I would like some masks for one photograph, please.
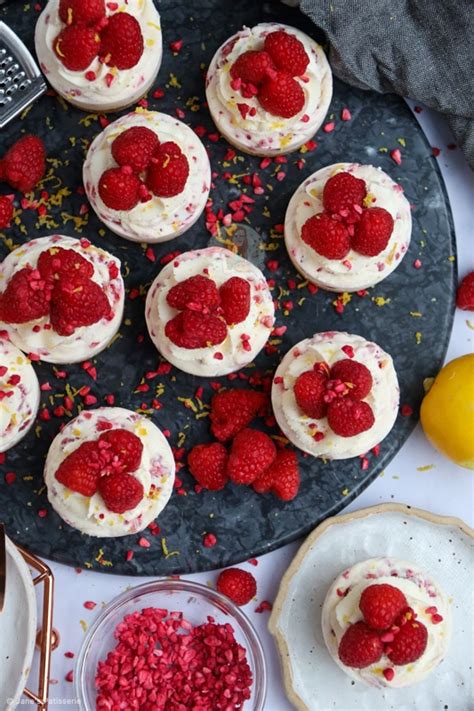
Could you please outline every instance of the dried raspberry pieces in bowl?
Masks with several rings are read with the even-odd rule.
[[[211,177],[210,163],[205,148],[195,132],[179,120],[165,114],[141,109],[127,115],[112,123],[96,137],[89,149],[83,168],[83,181],[88,199],[101,221],[120,236],[133,241],[155,243],[170,240],[186,232],[197,220],[204,210],[210,189]]]

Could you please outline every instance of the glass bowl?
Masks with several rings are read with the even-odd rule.
[[[253,626],[245,614],[230,600],[216,591],[204,585],[181,579],[164,579],[143,584],[128,590],[110,602],[89,630],[83,642],[77,662],[75,677],[76,695],[81,711],[96,711],[96,699],[95,676],[99,660],[105,659],[107,655],[116,645],[114,634],[116,627],[126,615],[146,607],[155,607],[182,611],[185,618],[195,625],[205,623],[208,616],[212,616],[218,624],[230,623],[233,628],[236,641],[246,649],[248,663],[253,675],[253,683],[251,689],[251,697],[244,705],[244,711],[263,711],[267,684],[266,666],[262,646]]]

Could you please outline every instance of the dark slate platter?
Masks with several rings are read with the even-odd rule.
[[[335,120],[335,130],[317,134],[318,149],[290,156],[287,163],[260,169],[260,160],[243,155],[225,161],[228,145],[216,133],[204,103],[203,70],[222,41],[242,26],[272,19],[284,20],[311,33],[316,31],[302,15],[275,2],[270,9],[253,0],[240,1],[158,2],[164,30],[164,60],[156,86],[166,90],[162,99],[149,98],[149,108],[174,113],[178,107],[191,127],[204,126],[208,133],[204,139],[215,173],[212,196],[214,213],[247,188],[242,176],[259,173],[266,192],[256,198],[247,222],[254,230],[243,236],[248,257],[266,269],[267,277],[277,281],[273,294],[280,299],[276,326],[287,326],[286,332],[275,340],[274,354],[260,354],[253,368],[246,368],[237,381],[240,387],[256,386],[268,379],[288,347],[317,331],[333,329],[354,332],[377,342],[393,355],[401,386],[401,402],[411,407],[414,414],[400,417],[377,457],[369,453],[369,467],[363,471],[360,459],[331,463],[300,457],[303,487],[295,501],[285,504],[271,495],[259,496],[248,488],[229,485],[223,492],[195,494],[191,475],[184,468],[178,473],[182,482],[159,519],[159,535],[144,534],[151,544],[147,550],[138,544],[140,536],[101,540],[85,537],[63,523],[48,504],[41,475],[49,444],[69,415],[40,422],[19,445],[7,453],[0,470],[0,515],[11,537],[35,553],[71,565],[133,575],[162,575],[217,568],[268,552],[308,532],[325,517],[336,513],[362,492],[387,465],[413,430],[423,392],[422,379],[435,373],[443,362],[451,329],[456,278],[455,246],[452,220],[443,183],[427,141],[405,103],[397,97],[363,93],[336,81],[328,120]],[[303,179],[319,167],[342,160],[368,162],[381,167],[403,186],[413,207],[414,228],[411,247],[399,269],[364,297],[354,295],[340,315],[333,304],[337,295],[322,291],[312,296],[286,257],[282,236],[272,228],[282,223],[290,196]],[[216,243],[205,229],[204,217],[184,236],[148,251],[105,230],[93,213],[84,214],[85,199],[81,191],[81,167],[87,145],[102,128],[97,116],[89,116],[58,101],[54,96],[44,96],[27,114],[1,131],[1,152],[24,131],[38,133],[46,141],[53,176],[43,186],[51,195],[66,187],[70,190],[57,205],[48,203],[45,217],[39,219],[34,209],[23,209],[17,225],[0,241],[0,258],[4,258],[13,245],[57,231],[72,236],[84,234],[122,259],[128,292],[150,285],[167,254]],[[67,378],[57,378],[53,367],[46,364],[35,365],[41,383],[49,382],[53,390],[43,393],[42,403],[51,411],[61,403],[67,384],[74,392],[86,384],[101,405],[106,394],[113,393],[116,404],[133,409],[150,404],[159,387],[161,408],[150,415],[159,427],[169,431],[172,446],[188,448],[210,438],[207,417],[199,418],[177,398],[193,398],[197,388],[203,387],[202,401],[208,403],[213,392],[210,382],[174,370],[143,381],[151,387],[148,392],[135,391],[148,371],[156,371],[160,361],[146,333],[143,288],[138,298],[127,298],[125,317],[118,341],[94,360],[98,378],[95,382],[80,365],[66,367]],[[40,3],[9,3],[0,12],[1,17],[31,46],[34,27]],[[202,544],[205,532],[216,534],[218,544],[208,549]],[[173,56],[168,43],[183,38],[182,52]],[[389,155],[394,148],[400,148],[403,164],[397,165]],[[342,108],[349,107],[353,119],[345,123],[339,119]],[[225,171],[239,176],[233,184],[221,176]],[[71,417],[84,402],[77,394]],[[278,262],[276,272],[267,269],[268,260]],[[192,112],[186,102],[192,97],[198,110]],[[126,551],[134,551],[133,559],[126,562]],[[275,177],[278,170],[285,174],[281,181]],[[241,229],[233,237],[242,242]],[[421,268],[414,268],[415,259],[421,260]]]

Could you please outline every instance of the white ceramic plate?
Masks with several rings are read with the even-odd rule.
[[[473,675],[474,604],[473,581],[474,559],[474,531],[458,519],[442,517],[400,504],[384,504],[327,520],[313,531],[301,548],[283,578],[270,620],[270,631],[275,637],[281,658],[287,695],[296,708],[302,711],[462,711],[473,711]],[[446,658],[426,680],[410,687],[399,689],[380,689],[355,682],[338,667],[327,652],[321,629],[321,609],[328,588],[342,570],[361,560],[384,555],[411,561],[429,572],[452,599],[453,634]]]
[[[33,582],[29,569],[23,558],[11,541],[6,538],[7,552],[6,560],[7,574],[5,603],[3,610],[0,614],[0,709],[7,711],[15,708],[26,684],[30,669],[35,643],[37,614],[36,609],[36,600]]]

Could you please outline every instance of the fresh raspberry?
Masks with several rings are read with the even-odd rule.
[[[66,487],[85,496],[91,497],[97,492],[98,480],[101,474],[101,466],[98,447],[96,442],[89,441],[82,444],[67,457],[62,461],[55,474],[56,479]]]
[[[269,33],[265,39],[264,48],[270,56],[277,68],[293,76],[300,76],[305,73],[309,62],[309,58],[302,43],[293,35],[281,30]]]
[[[144,488],[140,481],[128,473],[113,473],[99,478],[98,485],[98,489],[103,499],[107,509],[115,513],[122,514],[135,508],[141,502],[144,497]]]
[[[71,71],[79,72],[87,69],[99,52],[100,44],[100,37],[96,30],[90,27],[83,25],[72,25],[64,28],[59,34],[53,42],[54,52],[64,66]]]
[[[340,640],[338,652],[339,658],[345,666],[356,668],[364,668],[380,660],[383,652],[383,644],[377,632],[369,628],[365,622],[361,621],[349,626]]]
[[[285,449],[278,451],[274,461],[263,475],[268,474],[273,476],[273,481],[271,489],[282,501],[289,501],[295,498],[298,493],[300,484],[300,476],[297,457],[295,451]],[[253,485],[254,489],[258,492],[259,481],[260,477]]]
[[[364,199],[367,195],[365,180],[355,178],[352,174],[342,171],[327,180],[323,192],[323,205],[326,210],[332,213],[342,214],[344,217],[354,214],[354,206],[362,208]]]
[[[226,449],[223,444],[217,442],[210,444],[201,444],[194,447],[188,455],[188,465],[192,474],[199,484],[206,489],[214,491],[223,489],[228,480],[226,471],[228,455]]]
[[[219,292],[215,283],[212,279],[201,275],[197,275],[188,278],[177,284],[170,289],[167,295],[166,299],[169,305],[176,309],[181,310],[189,309],[197,311],[215,310],[220,304]]]
[[[236,604],[240,606],[249,603],[255,597],[257,590],[257,586],[255,578],[250,572],[237,568],[230,568],[221,572],[218,577],[216,586],[218,591],[232,600]]]
[[[111,148],[112,154],[116,162],[121,166],[130,166],[134,172],[140,173],[147,168],[151,160],[152,155],[159,145],[159,139],[155,132],[144,126],[136,126],[126,130],[117,137],[113,142]]]
[[[166,323],[165,330],[165,335],[176,345],[180,347],[190,349],[210,347],[222,343],[227,336],[227,328],[225,322],[220,318],[212,314],[204,314],[194,311],[189,310],[182,312]]]
[[[456,302],[457,307],[463,310],[474,311],[474,271],[465,276],[458,288]]]
[[[364,210],[358,223],[356,223],[354,236],[352,242],[352,246],[355,251],[366,256],[376,256],[386,248],[393,230],[394,222],[393,218],[387,210],[378,207],[374,207]]]
[[[297,404],[306,415],[312,418],[319,419],[325,417],[327,410],[327,405],[323,398],[326,392],[327,376],[320,372],[313,370],[309,370],[300,374],[296,380],[294,386],[294,393]]]
[[[351,437],[359,434],[371,428],[375,422],[373,411],[369,404],[363,401],[353,399],[349,396],[333,400],[329,405],[327,415],[329,425],[335,434],[344,437]]]
[[[267,493],[271,491],[274,483],[274,474],[273,467],[271,466],[264,471],[252,482],[252,486],[255,491],[260,494]]]
[[[369,393],[372,388],[373,381],[371,373],[369,369],[360,362],[348,358],[337,361],[332,367],[330,373],[330,378],[334,380],[340,380],[348,386],[349,390],[349,395],[353,398],[363,400]]]
[[[175,143],[171,142],[167,142],[160,145],[154,153],[147,171],[146,183],[151,192],[160,197],[172,197],[181,193],[184,189],[189,173],[189,164],[186,157]]]
[[[271,71],[275,69],[274,65],[271,58],[267,52],[263,51],[246,51],[239,56],[230,69],[230,74],[233,79],[240,79],[244,82],[249,82],[256,86],[262,83]]]
[[[79,327],[89,326],[109,316],[111,312],[110,304],[103,290],[96,282],[77,274],[71,275],[66,279],[62,279],[56,282],[53,289],[51,299],[50,318],[53,329],[60,335],[69,336]]]
[[[405,619],[401,625],[399,632],[396,633],[393,641],[389,643],[389,649],[386,649],[386,653],[391,662],[396,665],[405,665],[414,662],[420,658],[426,649],[428,637],[427,627],[416,619]]]
[[[47,316],[50,306],[49,302],[51,293],[47,286],[45,281],[37,270],[26,267],[14,273],[8,282],[5,290],[0,296],[0,321],[7,323],[25,323]]]
[[[138,177],[127,169],[127,167],[112,168],[105,171],[100,178],[98,187],[99,195],[106,206],[115,210],[123,210],[128,211],[133,209],[138,203],[140,199],[140,191],[141,183]]]
[[[275,458],[276,454],[276,449],[274,443],[268,435],[262,432],[247,428],[238,433],[233,441],[228,463],[228,473],[230,478],[234,483],[243,484],[250,484],[257,479],[260,474],[271,465]]]
[[[303,90],[299,83],[288,74],[280,71],[274,73],[271,78],[267,78],[259,89],[258,95],[258,99],[264,109],[271,114],[285,118],[290,118],[298,114],[304,108],[305,98]]]
[[[406,608],[408,603],[403,593],[397,588],[388,584],[373,584],[364,589],[361,595],[359,603],[359,607],[367,624],[373,629],[380,630],[386,630],[394,624],[395,620],[402,610]]]
[[[104,0],[60,0],[59,7],[59,17],[66,25],[77,24],[81,24],[92,25],[98,23],[105,15],[105,4]]]
[[[1,171],[2,179],[9,183],[12,187],[24,193],[32,191],[43,177],[45,173],[46,162],[46,153],[44,143],[39,137],[31,135],[26,135],[19,139],[7,152],[1,162]]]
[[[234,389],[218,392],[212,399],[210,415],[212,434],[220,441],[225,441],[234,437],[252,421],[257,416],[267,403],[267,399],[266,394],[252,390]]]
[[[339,260],[344,258],[348,253],[351,247],[350,237],[347,229],[340,221],[334,220],[331,216],[326,213],[319,213],[309,218],[303,225],[301,235],[302,240],[309,246],[321,255],[329,259]]]
[[[240,323],[246,319],[249,313],[250,309],[251,289],[248,281],[240,277],[232,277],[223,283],[219,289],[219,293],[226,323],[230,325]]]
[[[94,273],[94,265],[73,249],[65,249],[61,247],[52,246],[41,253],[37,264],[37,268],[40,273],[42,278],[48,281],[53,281],[62,278],[66,278],[71,274],[76,274],[88,278],[92,277]]]
[[[139,22],[130,14],[123,12],[119,12],[110,16],[106,25],[101,34],[101,40],[100,55],[104,60],[106,65],[115,67],[120,70],[130,69],[138,63],[143,53],[144,47],[144,41]]]
[[[0,196],[0,229],[9,228],[11,220],[13,216],[14,209],[13,205],[13,201],[9,198],[5,196]]]
[[[102,433],[99,438],[99,448],[103,447],[100,443],[107,443],[114,457],[118,459],[119,468],[123,472],[133,472],[140,466],[143,450],[143,445],[141,439],[133,433],[124,429],[111,429]]]

